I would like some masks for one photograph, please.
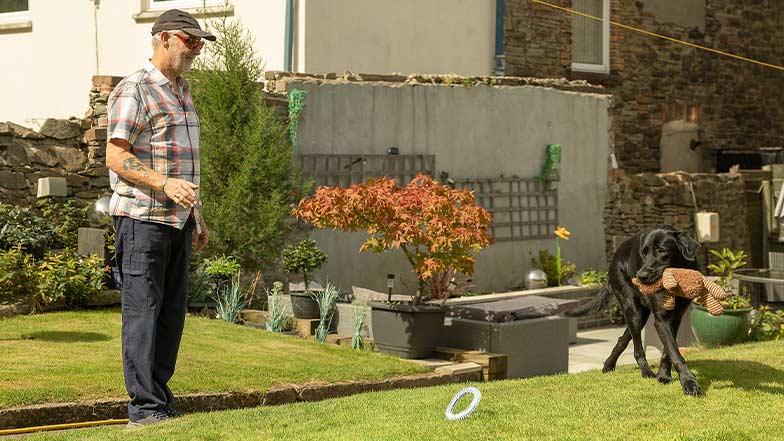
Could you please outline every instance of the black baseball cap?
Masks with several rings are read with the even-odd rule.
[[[152,28],[152,35],[165,31],[180,30],[191,36],[203,38],[211,41],[215,41],[216,37],[210,33],[203,30],[196,19],[190,14],[184,11],[177,9],[172,9],[164,12],[158,17]]]

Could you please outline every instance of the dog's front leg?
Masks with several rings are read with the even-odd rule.
[[[688,367],[685,360],[679,350],[670,325],[661,316],[655,315],[654,324],[670,361],[679,375],[680,380],[683,392],[687,395],[700,395],[700,388],[695,377]]]
[[[651,369],[647,361],[645,349],[642,343],[641,333],[644,323],[640,324],[636,324],[634,327],[630,327],[634,349],[634,355],[640,369],[643,378],[653,378],[657,376]]]
[[[618,357],[628,343],[629,339],[633,341],[634,355],[635,359],[640,369],[643,378],[653,378],[657,376],[651,369],[647,361],[645,349],[642,343],[641,333],[644,326],[650,315],[650,310],[640,302],[635,294],[636,288],[629,283],[622,286],[622,295],[617,297],[621,306],[626,321],[628,334],[625,332],[620,339],[613,352],[605,363],[605,370],[611,362],[613,368]]]
[[[657,380],[663,384],[668,384],[672,382],[671,369],[672,363],[667,351],[665,349],[662,353],[661,361],[659,370],[657,374]],[[678,332],[682,317],[682,313],[676,315],[670,322],[670,327],[672,334],[676,340],[676,347],[677,345],[677,340]]]

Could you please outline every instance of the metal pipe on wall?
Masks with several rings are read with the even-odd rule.
[[[100,3],[100,0],[90,0],[94,6],[94,30],[95,52],[95,75],[100,75],[99,64],[99,44],[98,21],[98,11]]]
[[[284,55],[284,70],[290,72],[292,71],[293,45],[294,21],[294,9],[295,7],[294,0],[286,0],[286,17],[285,32]]]

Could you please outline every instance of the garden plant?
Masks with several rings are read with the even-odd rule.
[[[273,284],[271,289],[264,288],[267,295],[268,315],[266,322],[266,330],[273,332],[283,332],[287,327],[292,317],[286,312],[283,297],[283,284],[277,280]]]
[[[365,325],[365,315],[363,311],[355,301],[353,308],[353,331],[351,343],[351,348],[357,350],[364,350],[364,339],[362,333],[362,331]]]
[[[314,294],[315,299],[318,304],[320,316],[318,325],[315,336],[317,341],[324,342],[331,326],[334,312],[334,303],[338,295],[339,291],[335,285],[327,282],[323,290],[315,293]]]
[[[303,272],[305,287],[305,292],[309,293],[309,275],[320,268],[327,261],[328,255],[318,248],[314,240],[310,239],[304,239],[297,244],[286,247],[283,251],[282,256],[282,261],[285,269],[291,273],[296,273]]]
[[[105,287],[107,269],[102,258],[94,255],[82,257],[76,253],[76,243],[78,228],[86,225],[86,211],[81,203],[71,200],[46,200],[39,201],[40,216],[35,208],[21,207],[0,203],[0,291],[0,296],[28,302],[31,312],[39,312],[56,303],[62,307],[78,307]]]
[[[474,253],[493,242],[488,230],[492,218],[489,212],[475,203],[473,194],[466,190],[458,190],[438,183],[428,176],[421,174],[404,186],[399,186],[395,180],[385,177],[370,180],[366,183],[353,185],[347,188],[333,187],[319,187],[313,196],[302,200],[293,211],[294,215],[320,228],[335,228],[347,231],[366,231],[369,236],[360,248],[360,252],[371,251],[379,253],[398,248],[402,251],[417,277],[417,289],[413,303],[421,303],[428,281],[435,278],[448,277],[453,273],[472,274],[474,267]],[[437,298],[448,296],[448,284],[439,283],[431,286],[430,295]]]
[[[302,192],[298,168],[289,139],[286,121],[277,116],[273,108],[265,102],[258,81],[262,73],[262,62],[254,50],[252,37],[239,21],[224,18],[210,21],[207,26],[218,39],[204,48],[202,56],[197,58],[188,78],[192,85],[192,96],[199,111],[200,125],[201,194],[205,219],[214,220],[210,225],[210,243],[205,251],[207,255],[230,254],[239,251],[239,262],[246,268],[258,268],[273,264],[278,257],[287,233],[290,206]]]

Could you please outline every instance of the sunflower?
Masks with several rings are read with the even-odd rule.
[[[565,228],[560,226],[558,226],[554,233],[560,238],[565,240],[569,240],[569,237],[571,233]]]

